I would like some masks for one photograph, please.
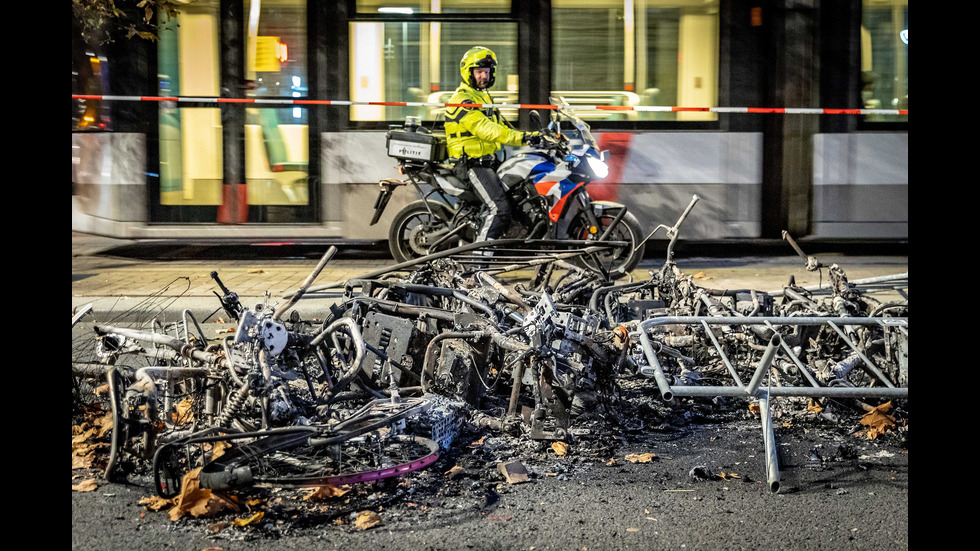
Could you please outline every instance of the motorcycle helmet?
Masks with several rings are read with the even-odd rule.
[[[472,69],[477,68],[491,68],[490,76],[486,89],[492,87],[495,81],[495,70],[497,63],[495,52],[485,47],[478,46],[470,49],[465,53],[460,62],[460,73],[464,82],[474,88],[477,88],[477,84],[472,74]]]

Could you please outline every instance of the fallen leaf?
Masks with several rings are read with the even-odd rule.
[[[188,397],[183,400],[176,405],[175,410],[172,414],[173,423],[180,425],[192,422],[194,419],[194,415],[192,410],[194,403],[192,399]]]
[[[152,496],[150,497],[144,497],[140,499],[138,503],[147,509],[153,511],[159,511],[164,508],[172,506],[175,502],[171,499],[166,499],[159,496]]]
[[[323,500],[342,496],[350,491],[349,487],[338,487],[330,485],[324,485],[316,488],[311,492],[303,497],[304,500]]]
[[[84,455],[72,454],[72,469],[87,469],[92,467],[94,463],[95,457],[94,453]]]
[[[860,423],[868,427],[866,435],[868,439],[874,439],[878,436],[896,427],[894,419],[886,413],[890,410],[892,405],[890,401],[874,408],[863,416]]]
[[[753,402],[748,405],[748,410],[753,413],[759,415],[757,414],[761,414],[761,409],[758,403]]]
[[[614,457],[612,458],[611,458],[604,464],[607,466],[614,466],[618,464],[618,462],[616,458]]]
[[[377,513],[372,511],[362,511],[357,514],[355,521],[355,526],[361,530],[366,530],[378,525],[381,524],[382,520],[381,516]]]
[[[87,441],[91,437],[98,433],[98,429],[94,427],[90,427],[92,428],[87,428],[73,437],[72,442],[73,446],[76,444],[81,444]]]
[[[97,387],[91,392],[97,396],[108,395],[110,390],[110,386],[107,382],[106,384]]]
[[[702,271],[700,271],[692,276],[695,279],[711,279],[711,277],[706,274]]]
[[[819,404],[819,402],[811,398],[808,403],[807,408],[808,412],[818,413],[822,412],[824,408]]]
[[[72,490],[80,492],[87,492],[94,491],[98,487],[95,478],[91,479],[87,479],[76,485],[72,485]]]
[[[484,443],[486,438],[486,434],[479,439],[479,440],[473,442],[468,446],[472,448],[482,446]]]
[[[199,477],[202,468],[198,467],[184,475],[181,484],[181,493],[175,500],[175,506],[169,510],[170,520],[175,521],[187,514],[196,517],[210,517],[227,508],[237,512],[241,508],[232,501],[214,493],[209,489],[201,489]]]
[[[644,453],[640,454],[629,454],[624,458],[633,463],[649,463],[653,461],[657,456],[653,453]]]
[[[208,525],[207,528],[208,532],[214,534],[219,533],[224,530],[231,526],[231,523],[223,521],[218,522]]]
[[[465,473],[465,469],[457,465],[444,473],[449,479],[453,479]]]
[[[213,444],[212,449],[212,460],[222,456],[226,451],[232,447],[231,443],[227,441],[218,441]]]
[[[234,333],[236,332],[236,328],[232,327],[224,329],[218,330],[215,332],[219,334],[228,333]]]
[[[726,480],[738,479],[742,478],[738,474],[734,473],[726,473],[723,471],[718,475],[721,479]]]
[[[250,517],[246,518],[238,518],[232,521],[232,525],[240,527],[246,526],[254,522],[261,520],[264,516],[264,512],[260,511],[254,514]]]
[[[565,456],[568,451],[568,446],[565,442],[557,441],[551,445],[552,450],[559,456]]]

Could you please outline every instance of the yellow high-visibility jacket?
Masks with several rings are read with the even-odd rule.
[[[465,152],[468,157],[480,157],[493,154],[504,145],[522,145],[525,132],[518,131],[508,126],[495,108],[464,107],[447,107],[445,127],[449,157],[459,157]],[[488,93],[474,88],[465,83],[461,83],[448,103],[453,104],[492,104],[492,99]]]

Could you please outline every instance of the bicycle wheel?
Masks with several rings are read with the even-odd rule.
[[[264,487],[304,487],[330,485],[334,486],[379,480],[408,473],[426,467],[439,458],[438,444],[426,438],[406,435],[390,435],[379,431],[328,444],[338,438],[320,438],[321,434],[317,432],[270,436],[250,444],[237,447],[204,466],[200,476],[201,487],[217,490],[228,490],[253,486]]]
[[[351,484],[397,476],[423,468],[439,458],[439,445],[427,438],[394,434],[392,427],[406,418],[424,410],[429,404],[427,400],[410,399],[396,404],[383,399],[371,402],[345,420],[332,427],[299,427],[228,437],[235,440],[252,439],[233,448],[203,467],[201,475],[201,487],[221,490],[252,486],[292,487]]]

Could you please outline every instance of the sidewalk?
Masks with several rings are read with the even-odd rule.
[[[246,307],[265,300],[265,292],[270,294],[269,304],[285,304],[283,294],[297,289],[317,265],[317,259],[285,258],[280,259],[265,257],[252,260],[193,258],[170,260],[145,260],[112,255],[113,249],[132,242],[72,232],[72,312],[91,302],[99,320],[140,305],[151,304],[167,311],[167,321],[176,320],[184,309],[189,309],[199,321],[204,319],[221,307],[213,292],[219,290],[209,274],[215,270],[227,287],[238,294]],[[794,275],[798,285],[814,285],[827,282],[826,274],[804,271],[802,260],[787,247],[787,256],[694,257],[686,258],[679,255],[675,260],[683,272],[694,275],[698,285],[711,288],[749,288],[767,291],[779,289]],[[828,254],[816,256],[825,264],[840,263],[851,280],[907,272],[908,256],[849,256]],[[321,273],[313,285],[347,280],[394,264],[393,260],[377,253],[366,259],[348,249],[342,249]],[[340,292],[320,292],[304,298],[294,307],[304,319],[322,319],[329,306],[335,302]],[[633,274],[636,279],[647,279],[649,270],[661,267],[664,259],[647,257]],[[168,301],[159,296],[163,290]]]

